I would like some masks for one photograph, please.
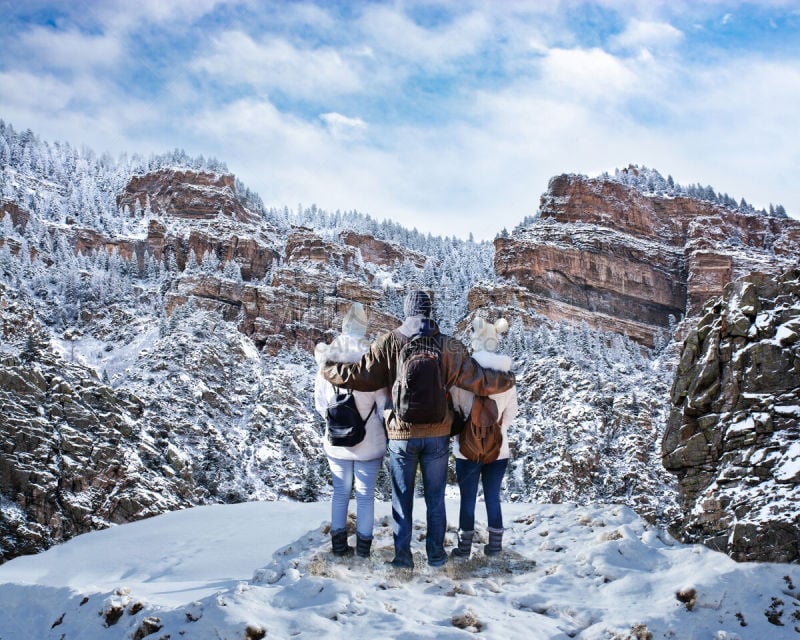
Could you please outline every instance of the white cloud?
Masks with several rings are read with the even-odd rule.
[[[405,13],[389,6],[373,5],[366,9],[360,20],[360,25],[363,33],[374,49],[386,52],[397,58],[417,63],[424,66],[437,67],[459,58],[473,54],[479,49],[492,34],[490,25],[485,15],[475,12],[460,17],[451,23],[439,29],[429,29],[422,27],[409,18]]]
[[[645,21],[637,19],[633,19],[628,22],[625,31],[610,39],[610,44],[613,49],[654,49],[674,47],[679,44],[684,38],[683,32],[668,23]]]
[[[60,31],[43,27],[35,27],[20,36],[17,44],[19,48],[18,55],[24,56],[26,64],[36,60],[50,67],[65,69],[88,69],[94,67],[106,67],[114,65],[119,61],[122,50],[121,42],[116,37],[107,35],[87,35],[76,30]]]
[[[367,127],[366,123],[360,118],[351,118],[335,112],[320,114],[320,119],[324,122],[333,136],[342,139],[353,139],[362,135],[366,131]]]
[[[114,88],[90,75],[78,74],[69,80],[50,74],[36,74],[24,71],[0,72],[0,93],[3,97],[2,117],[17,128],[31,128],[36,134],[49,141],[65,141],[75,145],[86,145],[99,153],[109,151],[114,154],[124,151],[148,154],[160,151],[166,151],[163,132],[169,125],[165,124],[163,104],[142,101],[116,92]],[[132,135],[131,130],[144,131],[144,134]]]
[[[262,42],[241,31],[226,31],[212,40],[210,51],[200,56],[191,63],[192,69],[205,73],[225,84],[245,83],[262,90],[278,89],[296,97],[319,97],[320,93],[329,94],[345,94],[358,91],[362,87],[357,68],[338,51],[332,48],[299,49],[281,37],[265,36]]]
[[[188,24],[205,15],[221,5],[241,5],[247,0],[137,0],[133,2],[129,0],[104,0],[100,2],[87,3],[87,2],[76,3],[75,10],[88,13],[108,30],[116,32],[126,32],[144,23],[159,24],[171,22]]]
[[[267,100],[245,98],[216,109],[210,108],[199,114],[189,124],[187,136],[202,137],[213,149],[209,152],[227,160],[251,187],[256,187],[266,201],[278,204],[293,204],[300,199],[309,204],[313,201],[325,207],[363,207],[358,198],[352,197],[355,190],[354,181],[347,177],[356,170],[358,159],[370,153],[365,149],[350,150],[345,142],[330,134],[327,123],[322,120],[311,122],[283,113]],[[367,192],[370,183],[381,181],[380,163],[375,163],[376,174],[359,176],[359,188]],[[342,120],[331,115],[330,120]]]
[[[585,99],[605,99],[617,101],[622,99],[637,85],[637,76],[622,60],[598,48],[588,49],[565,49],[555,48],[550,50],[541,63],[543,81],[541,89],[550,94],[556,94],[569,101]]]
[[[50,113],[65,108],[72,97],[72,93],[69,83],[48,75],[39,75],[24,71],[0,72],[0,93],[3,97],[3,111],[7,114],[9,110],[23,113],[35,110],[39,110],[45,113]]]
[[[717,189],[747,200],[760,207],[773,203],[783,203],[792,214],[800,214],[800,199],[794,187],[800,166],[800,131],[797,126],[797,106],[800,102],[800,71],[797,64],[790,60],[783,62],[740,58],[736,57],[716,66],[692,70],[693,82],[690,86],[676,84],[673,100],[676,106],[672,131],[673,139],[669,141],[670,160],[676,179],[680,173],[682,181],[710,183]]]

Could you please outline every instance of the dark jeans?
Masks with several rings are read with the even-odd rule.
[[[488,524],[490,528],[503,530],[502,514],[500,502],[500,489],[508,462],[507,458],[497,460],[489,464],[478,463],[456,457],[456,471],[460,494],[460,503],[459,526],[461,531],[474,531],[475,509],[479,481],[482,481]]]
[[[440,566],[447,561],[444,544],[446,526],[445,491],[449,450],[449,436],[426,438],[412,438],[408,440],[390,440],[388,447],[392,486],[393,527],[395,550],[395,558],[393,564],[397,566],[412,567],[411,541],[413,530],[413,507],[417,466],[421,469],[427,520],[426,549],[429,565]]]

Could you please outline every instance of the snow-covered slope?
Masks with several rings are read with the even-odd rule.
[[[316,206],[265,210],[259,199],[215,161],[198,161],[176,154],[150,159],[99,160],[89,151],[40,141],[30,132],[17,133],[0,121],[0,135],[9,146],[0,169],[0,369],[4,407],[0,420],[0,559],[40,550],[75,534],[182,506],[255,500],[325,500],[330,493],[327,467],[320,444],[322,424],[312,405],[313,343],[336,334],[352,300],[367,306],[375,332],[395,325],[407,287],[427,286],[435,292],[436,316],[444,330],[461,337],[471,315],[523,317],[528,328],[514,322],[500,349],[514,358],[522,409],[511,430],[513,460],[507,478],[507,498],[516,502],[620,503],[635,509],[650,522],[665,522],[676,515],[676,482],[661,466],[659,449],[675,358],[662,348],[672,326],[659,327],[652,351],[625,337],[626,325],[617,325],[616,335],[590,329],[601,315],[595,308],[584,309],[586,325],[576,315],[543,317],[521,282],[496,278],[493,244],[429,236],[355,212],[326,212]],[[112,399],[125,417],[124,434],[112,434],[114,447],[101,447],[91,438],[112,411],[92,409],[89,393]],[[44,402],[23,401],[26,375],[35,377]],[[93,464],[99,450],[110,450],[129,463]],[[74,505],[81,526],[65,527],[64,504]],[[654,245],[632,240],[627,245],[649,259]],[[34,481],[29,469],[55,473],[49,485]],[[28,350],[26,326],[37,326],[36,348]],[[122,506],[109,517],[91,506],[107,503]],[[591,231],[577,249],[591,255]],[[386,472],[379,477],[379,495],[387,497]],[[61,385],[59,367],[71,372],[68,385]],[[64,433],[80,435],[77,448]]]
[[[468,562],[431,570],[424,562],[424,542],[414,542],[415,569],[395,570],[384,563],[392,558],[390,504],[378,503],[375,541],[371,559],[338,559],[330,554],[327,505],[278,502],[200,507],[84,535],[39,555],[15,559],[0,567],[0,637],[4,640],[40,639],[93,640],[120,638],[189,638],[196,640],[255,638],[465,638],[469,637],[598,640],[682,639],[740,640],[795,638],[800,631],[800,573],[797,568],[774,564],[738,564],[722,554],[698,545],[681,545],[622,506],[506,505],[506,550],[500,558],[486,558],[479,547]],[[448,502],[449,522],[456,522],[457,504]],[[485,521],[479,517],[478,535],[485,537]],[[425,505],[417,503],[420,519]],[[416,522],[421,537],[424,524]]]

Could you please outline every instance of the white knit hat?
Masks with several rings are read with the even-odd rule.
[[[350,308],[345,315],[342,324],[342,333],[358,338],[363,337],[366,333],[368,322],[367,316],[362,304],[358,302],[353,302]]]
[[[507,320],[503,318],[499,318],[493,325],[482,318],[476,317],[473,321],[473,335],[471,341],[473,352],[488,351],[493,352],[497,350],[499,339],[499,334],[506,332],[509,326]]]

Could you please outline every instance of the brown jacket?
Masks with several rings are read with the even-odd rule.
[[[392,332],[388,332],[377,339],[359,362],[350,364],[327,362],[321,369],[322,376],[334,385],[360,391],[375,391],[384,387],[392,388],[397,374],[396,370],[402,340]],[[442,367],[446,389],[454,386],[469,390],[477,395],[486,396],[504,391],[515,385],[514,373],[484,369],[471,357],[462,343],[454,338],[440,333],[435,327],[433,335],[440,335],[442,351]],[[390,407],[385,410],[384,416],[388,437],[393,440],[401,440],[449,435],[453,416],[449,406],[443,422],[430,424],[414,424],[401,421]]]

